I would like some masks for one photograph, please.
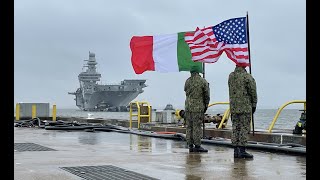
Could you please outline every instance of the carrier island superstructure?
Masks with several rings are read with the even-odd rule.
[[[97,63],[96,61],[95,54],[89,51],[89,60],[83,60],[88,62],[84,66],[84,71],[78,75],[78,79],[80,83],[80,87],[74,92],[70,92],[67,94],[75,95],[76,106],[85,111],[105,111],[109,110],[116,111],[127,111],[127,105],[140,94],[143,93],[143,88],[147,87],[145,84],[146,80],[136,79],[126,79],[122,81],[118,84],[107,84],[103,85],[96,82],[100,82],[101,74],[97,72],[96,67]]]

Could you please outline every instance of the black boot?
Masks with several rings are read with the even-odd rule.
[[[189,152],[194,152],[194,146],[195,145],[191,144],[189,146]]]
[[[193,152],[208,152],[208,150],[203,148],[204,147],[199,146],[195,146],[195,149],[194,147]]]
[[[239,148],[238,158],[253,158],[253,155],[250,154],[245,151],[245,147],[241,146]]]
[[[234,158],[239,158],[239,148],[240,147],[236,146],[234,148]]]

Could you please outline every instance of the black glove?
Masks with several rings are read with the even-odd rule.
[[[252,114],[254,114],[256,110],[256,107],[252,107]]]

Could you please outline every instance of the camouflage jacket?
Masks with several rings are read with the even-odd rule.
[[[188,78],[185,83],[184,90],[186,94],[185,107],[185,111],[188,112],[197,112],[204,113],[205,106],[208,106],[210,99],[210,93],[209,86],[208,82],[197,73],[191,73],[191,77]]]
[[[257,98],[256,83],[254,79],[251,74],[247,73],[247,71],[242,67],[236,67],[234,71],[230,73],[228,81],[229,91],[229,95],[230,109],[231,113],[251,113],[252,109],[252,107],[256,107],[257,102]]]

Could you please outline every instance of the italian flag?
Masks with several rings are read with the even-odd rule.
[[[131,60],[133,68],[136,74],[141,74],[146,71],[155,71],[165,73],[169,72],[190,71],[192,67],[197,69],[201,74],[203,71],[201,62],[196,62],[192,61],[191,51],[188,45],[185,41],[185,32],[181,32],[179,33],[165,35],[147,36],[133,36],[130,42],[130,46],[132,53]]]

